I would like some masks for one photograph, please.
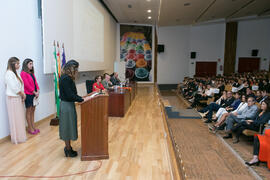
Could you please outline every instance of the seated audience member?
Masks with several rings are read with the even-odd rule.
[[[108,90],[108,89],[112,89],[113,84],[112,83],[110,80],[110,75],[107,73],[104,74],[104,79],[102,80],[102,84],[104,88]]]
[[[237,81],[238,80],[234,80],[232,84],[232,88],[233,87],[239,88],[241,84],[241,80]]]
[[[234,101],[234,97],[232,96],[232,92],[230,91],[228,91],[226,95],[226,98],[221,100],[220,103],[214,103],[214,102],[212,103],[208,106],[202,110],[200,111],[203,113],[208,111],[207,116],[206,115],[207,119],[205,122],[205,123],[209,123],[213,121],[212,120],[213,111],[218,111],[219,108],[225,108],[230,106]]]
[[[241,85],[238,87],[238,92],[243,93],[247,92],[246,91],[246,87],[247,89],[248,85],[247,81],[243,81],[243,83],[240,79],[238,83]]]
[[[111,81],[113,85],[120,85],[121,82],[119,78],[118,77],[118,73],[116,72],[112,73],[111,76],[110,81]]]
[[[215,120],[213,121],[218,120],[219,120],[223,114],[233,111],[237,109],[241,102],[239,93],[235,93],[234,95],[234,99],[235,98],[233,102],[230,106],[223,108],[219,108],[213,119]]]
[[[221,94],[225,89],[225,83],[222,81],[218,81],[217,88],[219,89],[219,93],[221,96]]]
[[[243,131],[246,129],[257,131],[259,131],[260,127],[260,126],[265,124],[269,121],[270,117],[270,102],[268,101],[263,101],[261,105],[261,110],[257,112],[257,113],[254,119],[249,119],[241,122],[232,128],[232,132],[235,132],[236,134],[236,139],[234,142],[234,143],[238,143],[239,142],[239,138]]]
[[[197,104],[198,106],[200,102],[199,101],[203,100],[207,100],[210,96],[211,98],[211,93],[210,89],[211,87],[208,83],[207,88],[203,94],[196,94],[194,98],[194,101],[188,109],[191,109],[197,106]]]
[[[262,99],[263,97],[261,91],[257,90],[259,91],[256,91],[256,99],[255,97],[256,101],[257,102],[259,103]]]
[[[249,87],[247,87],[246,90],[246,98],[247,98],[251,97],[256,98],[256,97]]]
[[[248,162],[245,163],[250,166],[255,165],[259,166],[260,161],[267,162],[268,167],[270,170],[270,157],[269,159],[270,154],[269,150],[270,146],[269,142],[270,140],[270,119],[268,122],[268,126],[264,129],[264,133],[261,135],[259,135],[259,134],[254,137],[253,152],[253,158]]]
[[[201,83],[200,82],[198,86],[194,85],[196,86],[193,86],[192,90],[191,87],[187,93],[186,91],[186,96],[184,96],[188,99],[189,99],[190,102],[194,102],[195,96],[197,94],[201,95],[205,92],[206,88],[206,86]]]
[[[262,90],[264,91],[261,91],[262,97],[260,102],[259,100],[259,104],[261,104],[264,100],[268,99],[267,91],[266,90]]]
[[[241,114],[235,113],[230,114],[227,118],[226,121],[226,131],[227,135],[223,137],[226,139],[229,138],[232,138],[232,128],[235,123],[240,123],[242,121],[249,119],[254,119],[256,115],[258,107],[255,104],[255,99],[253,97],[249,97],[247,103],[248,101],[248,106],[245,108]]]
[[[101,81],[102,81],[102,77],[99,75],[95,77],[95,83],[93,85],[93,93],[94,91],[98,92],[102,92],[104,89],[105,91],[105,89],[102,84]]]
[[[187,90],[185,94],[185,97],[188,99],[193,98],[194,95],[198,92],[198,88],[199,88],[198,82],[195,81],[193,82],[189,85]]]
[[[266,93],[270,93],[270,86],[267,79],[263,79],[262,90],[266,90],[268,92]]]

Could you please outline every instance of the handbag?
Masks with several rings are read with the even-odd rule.
[[[37,106],[39,103],[39,98],[38,97],[34,97],[33,102],[33,106]]]

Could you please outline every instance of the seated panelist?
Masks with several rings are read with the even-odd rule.
[[[118,74],[119,73],[115,72],[112,74],[111,75],[110,81],[111,81],[113,85],[120,85],[121,82],[119,78],[118,79]]]
[[[99,75],[95,77],[95,83],[93,85],[93,89],[92,87],[93,91],[94,92],[101,92],[105,90],[105,89],[101,82],[102,81],[102,77]]]
[[[111,77],[110,76],[108,73],[105,73],[104,76],[104,78],[101,83],[102,83],[103,87],[108,90],[111,89],[113,89],[113,85],[111,81],[110,80]]]

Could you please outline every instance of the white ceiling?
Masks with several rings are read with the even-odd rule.
[[[116,18],[120,23],[129,23],[148,24],[152,24],[161,26],[184,25],[200,23],[211,21],[228,21],[234,19],[251,16],[256,18],[261,17],[270,16],[270,0],[103,0],[104,2],[112,12]],[[147,13],[148,8],[152,10],[152,13]],[[147,16],[151,16],[152,18],[150,21]],[[131,8],[127,7],[130,5],[132,6]]]

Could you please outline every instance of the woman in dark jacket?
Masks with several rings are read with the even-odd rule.
[[[259,131],[260,127],[260,125],[264,125],[265,124],[269,121],[270,117],[270,101],[263,101],[261,105],[261,110],[257,112],[257,113],[254,120],[247,120],[243,121],[235,126],[232,130],[232,131],[236,133],[236,139],[234,142],[234,143],[238,143],[239,141],[239,137],[245,129],[253,130],[255,131]]]
[[[60,137],[64,142],[65,140],[65,145],[64,152],[66,157],[75,157],[77,156],[77,152],[73,150],[70,144],[70,140],[77,140],[78,136],[77,127],[77,116],[74,102],[84,102],[82,101],[89,99],[87,98],[81,98],[83,97],[77,95],[77,91],[76,86],[74,82],[76,76],[78,72],[79,63],[78,62],[74,60],[69,60],[64,66],[62,70],[62,74],[59,81],[60,97],[61,100],[60,107],[59,133]]]

